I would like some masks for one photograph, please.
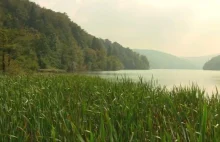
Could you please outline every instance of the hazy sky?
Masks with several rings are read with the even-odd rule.
[[[220,0],[31,0],[47,8],[62,12],[66,12],[72,20],[78,24],[89,33],[98,37],[110,39],[112,41],[116,41],[124,46],[132,48],[142,48],[160,50],[180,56],[197,56],[220,53]]]

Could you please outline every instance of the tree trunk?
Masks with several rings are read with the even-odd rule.
[[[8,55],[8,68],[10,66],[11,58],[9,54]]]
[[[11,51],[9,49],[8,54],[8,68],[10,65],[11,57],[10,54],[11,56]]]
[[[6,68],[5,65],[5,52],[3,50],[2,55],[2,69],[4,74],[6,70],[4,69]]]

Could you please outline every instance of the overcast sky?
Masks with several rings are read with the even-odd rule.
[[[55,10],[55,11],[66,12],[72,20],[78,24],[89,33],[98,37],[106,39],[107,38],[112,41],[116,41],[124,46],[132,48],[139,48],[153,49],[167,52],[179,56],[199,56],[220,53],[220,0],[31,0],[44,7]]]

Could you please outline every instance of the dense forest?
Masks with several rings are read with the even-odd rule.
[[[210,61],[206,62],[203,68],[205,70],[220,70],[220,55],[218,56],[217,56],[211,59]]]
[[[149,64],[147,58],[134,52],[130,48],[125,48],[117,42],[112,43],[110,40],[103,40],[89,34],[75,23],[71,21],[67,14],[53,11],[48,9],[42,8],[38,5],[28,0],[0,0],[0,68],[3,72],[19,70],[26,71],[36,71],[40,69],[58,69],[71,72],[76,71],[81,71],[108,70],[131,69],[149,69]]]

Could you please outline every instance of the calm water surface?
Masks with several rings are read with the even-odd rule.
[[[202,88],[204,88],[208,94],[209,93],[216,92],[216,87],[220,89],[220,71],[213,71],[193,70],[144,70],[123,70],[119,71],[111,71],[93,72],[89,74],[100,76],[104,78],[111,78],[113,79],[117,77],[115,76],[121,77],[125,77],[125,76],[135,81],[138,81],[141,76],[145,81],[149,81],[153,79],[157,81],[159,85],[164,85],[168,88],[172,88],[174,86],[180,86],[180,85],[184,86],[188,86],[193,83],[195,83]]]

